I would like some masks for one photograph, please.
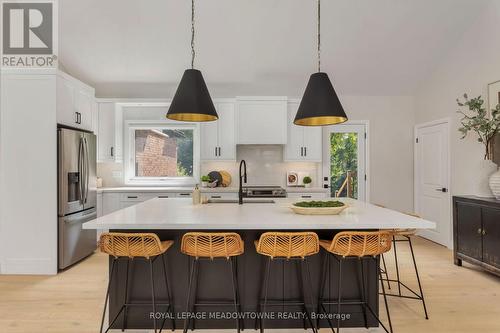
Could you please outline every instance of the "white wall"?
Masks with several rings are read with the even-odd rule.
[[[0,133],[0,274],[55,274],[57,270],[57,180],[56,87],[56,74],[2,74],[1,84]]]
[[[456,98],[461,97],[465,91],[470,96],[482,95],[487,103],[487,84],[495,81],[500,80],[500,44],[498,40],[498,33],[500,29],[500,1],[491,4],[477,19],[460,39],[456,41],[456,45],[447,55],[443,56],[443,61],[430,78],[424,82],[416,95],[415,102],[416,124],[444,118],[451,118],[451,193],[455,195],[462,194],[472,194],[474,189],[474,176],[473,170],[477,169],[479,161],[483,158],[484,154],[483,146],[477,142],[473,135],[464,140],[460,140],[460,134],[457,130],[460,123],[460,115],[456,113],[458,109]]]
[[[370,202],[379,204],[402,211],[413,212],[413,134],[412,127],[414,123],[414,98],[407,96],[343,96],[341,100],[350,120],[369,120],[370,150],[369,162],[370,174],[369,178],[370,186]]]
[[[370,172],[371,202],[382,204],[388,207],[404,211],[413,211],[413,145],[414,101],[412,97],[404,96],[343,96],[341,99],[348,115],[351,120],[368,120],[370,128]],[[286,163],[278,161],[273,158],[265,162],[274,169],[272,173],[264,166],[253,165],[257,171],[251,174],[249,181],[254,184],[271,184],[285,185],[285,170],[308,171],[315,179],[315,186],[321,186],[321,182],[316,182],[321,176],[321,165],[317,163]],[[103,186],[123,186],[123,180],[119,177],[113,179],[113,172],[122,173],[122,165],[114,163],[98,163],[98,175],[103,178]],[[147,111],[140,107],[125,109],[124,119],[164,119],[167,108],[157,108]],[[212,170],[224,169],[230,172],[236,183],[237,163],[227,162],[204,162],[201,166],[202,174]],[[263,154],[263,149],[239,147],[237,159],[246,158],[250,168],[257,154]],[[266,149],[277,149],[274,145]]]

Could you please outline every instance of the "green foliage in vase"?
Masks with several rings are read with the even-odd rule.
[[[201,176],[201,181],[204,182],[210,182],[211,180],[209,176],[208,175],[205,175]]]
[[[469,112],[467,113],[461,110],[457,111],[464,117],[461,120],[461,126],[458,130],[462,135],[462,139],[466,137],[470,131],[474,132],[478,136],[477,140],[485,146],[485,154],[484,159],[491,160],[492,158],[494,137],[500,130],[500,103],[495,108],[491,110],[491,114],[490,117],[484,105],[484,101],[481,96],[469,99],[467,94],[463,94],[464,101],[456,100],[459,107],[467,107]]]

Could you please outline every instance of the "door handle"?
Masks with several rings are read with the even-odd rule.
[[[482,229],[480,228],[478,228],[477,233],[480,234],[482,233]]]
[[[307,156],[307,147],[304,147],[304,156]]]
[[[114,147],[111,147],[110,149],[111,157],[114,157]]]
[[[437,191],[445,193],[448,192],[448,189],[444,187],[442,188],[434,189]]]
[[[90,171],[89,173],[90,168],[89,151],[88,146],[88,142],[86,136],[84,139],[85,146],[85,150],[86,168],[86,173],[85,171],[86,176],[86,180],[85,199],[85,203],[87,203],[89,187],[90,175]]]
[[[217,156],[217,147],[215,147],[215,156]]]
[[[305,149],[302,147],[301,148],[301,156],[304,156],[303,150]]]
[[[82,205],[84,204],[84,179],[85,181],[84,172],[84,166],[83,137],[81,137],[79,142],[78,161],[78,170],[79,180],[78,178],[79,184],[80,196],[80,200],[79,200]]]

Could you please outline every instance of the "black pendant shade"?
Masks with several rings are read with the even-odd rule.
[[[342,123],[348,120],[340,101],[331,83],[327,74],[323,72],[318,72],[311,75],[296,115],[294,122],[295,125],[310,126],[322,126]]]
[[[213,121],[218,119],[218,115],[209,93],[208,89],[203,78],[201,71],[194,69],[187,69],[184,73],[177,89],[166,116],[169,119],[180,121],[195,122]]]

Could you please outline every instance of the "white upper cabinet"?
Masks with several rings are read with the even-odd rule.
[[[300,102],[296,101],[288,102],[288,118],[287,122],[288,126],[288,133],[284,157],[285,161],[301,161],[322,162],[322,127],[318,126],[298,126],[293,123]]]
[[[98,162],[121,162],[123,157],[122,154],[121,135],[122,129],[122,115],[121,110],[118,109],[115,102],[98,102]]]
[[[216,101],[215,105],[219,118],[217,121],[201,123],[201,160],[223,160],[232,161],[236,160],[235,123],[235,102],[227,100],[229,101]]]
[[[237,144],[287,144],[287,97],[239,97],[236,104]]]
[[[57,77],[57,107],[57,122],[60,124],[76,128],[92,131],[95,127],[93,123],[95,117],[94,115],[95,109],[94,105],[95,101],[95,90],[74,78],[62,72],[58,72]]]

